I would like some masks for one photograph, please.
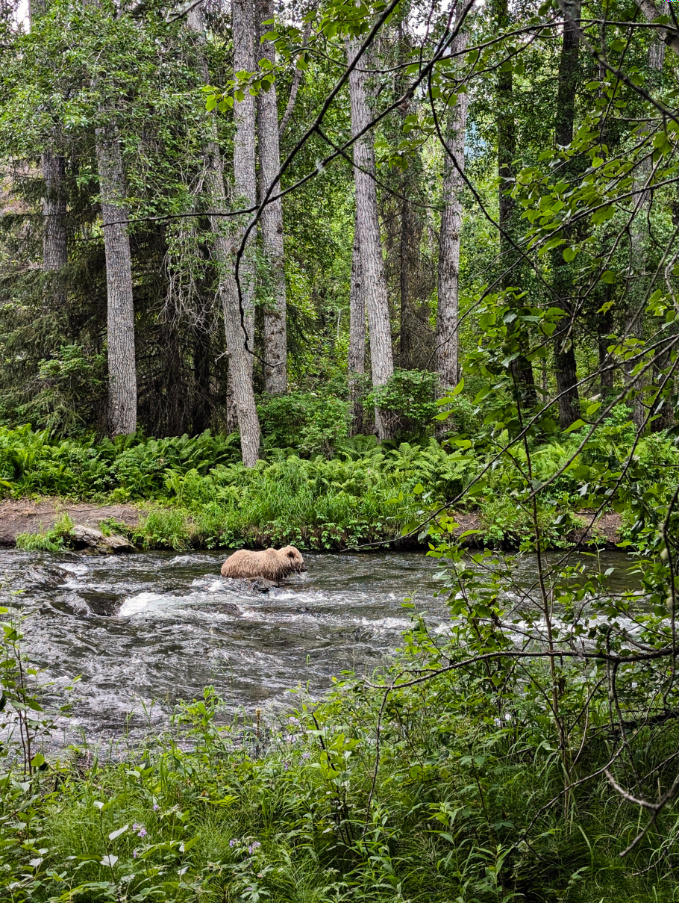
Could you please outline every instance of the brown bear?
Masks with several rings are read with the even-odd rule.
[[[226,559],[221,569],[221,575],[225,577],[246,579],[263,578],[276,583],[290,574],[306,571],[304,560],[299,550],[291,546],[287,546],[279,550],[271,549],[260,551],[239,550]]]

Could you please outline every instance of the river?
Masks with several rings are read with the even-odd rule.
[[[224,553],[153,553],[103,557],[0,550],[1,603],[17,606],[23,615],[24,648],[31,661],[58,687],[80,675],[70,726],[92,742],[139,734],[166,725],[168,713],[178,700],[196,698],[206,685],[214,685],[230,712],[289,701],[288,690],[303,685],[315,696],[329,686],[332,676],[349,669],[363,673],[373,671],[397,645],[410,619],[402,604],[407,596],[426,614],[434,629],[445,624],[447,613],[439,562],[417,552],[305,554],[308,571],[265,594],[250,592],[219,577]],[[615,567],[611,589],[627,588],[629,560],[619,553],[586,558],[591,568]],[[522,555],[517,564],[517,580],[527,585],[535,580],[535,557]]]

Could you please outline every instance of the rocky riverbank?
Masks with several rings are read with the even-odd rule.
[[[121,504],[99,504],[71,501],[58,498],[36,499],[5,499],[0,501],[0,546],[15,546],[18,534],[42,534],[54,527],[66,514],[74,524],[89,531],[100,529],[102,525],[115,523],[132,531],[137,530],[143,523],[144,515],[148,513],[148,506],[129,503]],[[564,539],[578,546],[595,546],[601,548],[614,548],[621,540],[622,517],[612,511],[595,516],[595,512],[582,511],[577,516],[580,525],[572,527]],[[478,513],[457,513],[455,517],[459,525],[456,534],[468,534],[464,539],[468,545],[477,547],[498,546],[509,549],[515,545],[509,537],[506,541],[498,541],[489,534],[489,526]],[[412,545],[416,542],[414,538],[401,540],[399,544]],[[177,510],[154,505],[154,510]],[[200,541],[190,543],[195,548],[202,548]],[[261,547],[261,543],[249,543],[254,547]],[[146,547],[153,547],[155,543],[145,543]]]
[[[0,546],[15,546],[17,535],[24,533],[42,533],[53,528],[59,519],[67,514],[75,524],[85,527],[98,529],[103,522],[112,520],[132,528],[138,527],[141,512],[139,506],[132,504],[98,504],[70,501],[57,498],[44,498],[39,500],[21,499],[4,499],[0,501]]]

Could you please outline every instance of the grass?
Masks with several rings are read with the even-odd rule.
[[[146,513],[136,531],[123,530],[144,548],[235,547],[292,543],[304,549],[340,549],[400,538],[447,500],[462,498],[461,508],[478,513],[481,531],[476,540],[498,548],[533,542],[532,512],[525,492],[525,450],[513,446],[498,454],[509,437],[499,434],[488,446],[461,439],[442,444],[433,439],[378,445],[372,436],[334,441],[332,456],[303,457],[301,449],[267,447],[265,459],[249,470],[238,462],[237,437],[202,436],[158,440],[128,437],[115,440],[59,440],[26,427],[11,430],[0,426],[0,486],[15,498],[43,494],[113,503],[146,502]],[[531,449],[533,482],[540,486],[539,515],[546,541],[554,547],[565,545],[577,524],[574,515],[579,509],[620,504],[631,528],[639,521],[635,506],[648,490],[672,493],[670,476],[679,464],[679,453],[671,437],[660,434],[642,438],[628,463],[634,433],[623,421],[603,427],[571,461],[581,439],[576,433],[540,444]],[[22,547],[54,549],[62,545],[65,537],[47,534],[37,538],[21,537]]]
[[[43,551],[56,552],[61,550],[68,544],[70,532],[75,524],[68,514],[63,514],[57,521],[53,527],[47,530],[34,533],[23,532],[16,535],[16,544],[17,548],[24,551]]]
[[[287,903],[359,900],[363,903],[538,900],[567,903],[611,903],[674,900],[675,881],[655,853],[674,814],[668,814],[631,859],[622,862],[617,854],[636,827],[634,815],[615,803],[605,779],[575,795],[570,819],[554,804],[534,823],[537,812],[558,794],[561,776],[544,724],[520,706],[509,708],[522,722],[522,736],[482,715],[472,684],[461,678],[402,694],[388,707],[381,735],[381,764],[375,776],[375,731],[382,695],[352,681],[340,685],[324,701],[263,724],[242,719],[228,728],[217,728],[214,719],[220,704],[211,692],[178,713],[174,729],[118,764],[85,763],[83,753],[72,765],[49,768],[31,786],[30,800],[14,783],[14,807],[0,802],[0,834],[8,854],[4,872],[23,876],[6,897],[14,901],[205,900]],[[606,756],[605,744],[590,744],[585,769]],[[649,769],[663,753],[659,749],[637,763]],[[664,751],[679,739],[675,729],[663,745]]]

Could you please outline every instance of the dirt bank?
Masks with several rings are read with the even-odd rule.
[[[68,514],[74,523],[90,527],[98,527],[101,522],[111,518],[135,528],[139,521],[140,512],[136,505],[130,504],[120,504],[98,505],[90,503],[70,502],[66,500],[49,498],[36,501],[4,499],[0,503],[0,546],[13,546],[19,533],[37,533],[51,528],[63,514]]]
[[[19,533],[35,533],[50,529],[65,512],[77,524],[88,527],[98,527],[101,522],[113,519],[134,528],[138,525],[142,509],[134,504],[97,504],[82,502],[71,502],[57,497],[37,500],[0,499],[0,546],[13,546]],[[614,547],[620,540],[622,517],[615,513],[604,513],[593,523],[594,512],[581,512],[578,516],[583,525],[568,536],[568,540],[580,546]],[[474,513],[458,513],[455,517],[460,526],[455,532],[459,534],[474,531],[464,542],[471,547],[479,547],[484,545],[483,535],[484,525],[479,515]],[[506,549],[510,549],[518,540],[507,537]],[[499,543],[504,548],[506,543]]]

